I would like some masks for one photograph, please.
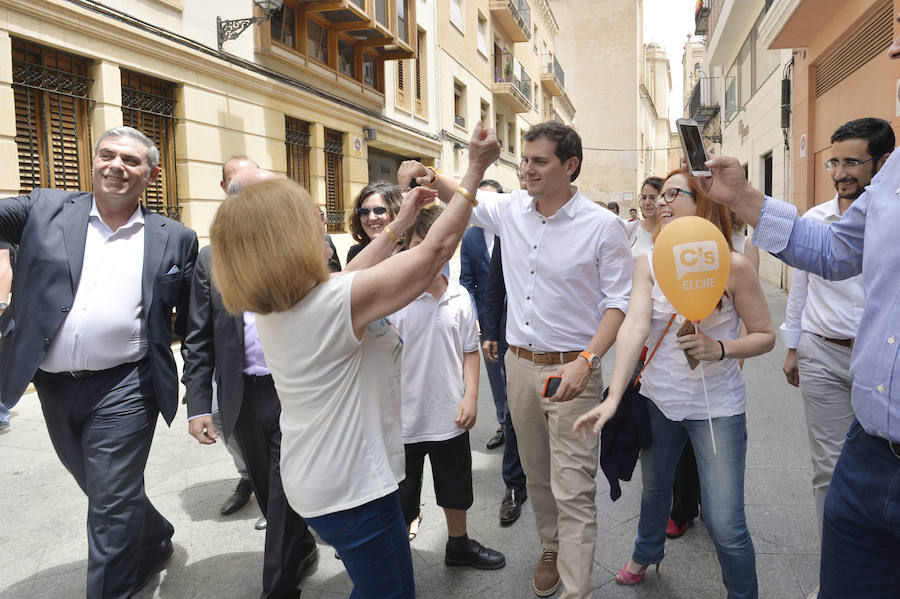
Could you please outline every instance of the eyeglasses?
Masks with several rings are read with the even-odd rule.
[[[835,159],[831,159],[824,162],[825,167],[829,171],[837,170],[838,166],[842,166],[844,170],[850,170],[866,163],[880,159],[884,154],[874,156],[866,160],[847,159],[842,162]]]
[[[677,197],[679,193],[683,193],[690,196],[695,195],[690,191],[677,188],[670,188],[664,192],[659,196],[668,204],[672,203]]]
[[[357,209],[358,216],[361,218],[366,218],[372,213],[379,216],[384,216],[387,212],[387,207],[381,206],[377,206],[373,208],[361,207]]]
[[[323,224],[327,224],[326,212],[322,209],[319,209],[319,215],[320,219]]]

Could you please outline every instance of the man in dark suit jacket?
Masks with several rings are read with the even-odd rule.
[[[97,142],[93,164],[93,193],[38,189],[24,196],[0,200],[0,239],[19,244],[11,305],[0,318],[0,398],[7,407],[15,405],[33,378],[54,450],[88,497],[88,598],[130,598],[172,554],[172,526],[153,506],[145,494],[143,474],[158,414],[171,424],[178,405],[177,369],[171,349],[173,308],[176,312],[174,331],[183,335],[197,245],[196,235],[181,224],[143,209],[140,196],[159,173],[159,152],[148,138],[128,126],[105,131]]]
[[[211,280],[211,252],[208,246],[200,250],[192,284],[184,372],[190,433],[202,444],[213,444],[218,436],[212,421],[212,378],[216,380],[223,434],[236,437],[261,510],[267,521],[264,559],[262,599],[297,598],[300,594],[299,585],[306,571],[317,559],[316,543],[304,519],[289,506],[282,487],[279,467],[281,435],[279,421],[281,411],[273,380],[265,364],[255,327],[255,316],[249,313],[232,315],[225,309],[221,296]],[[248,168],[237,173],[228,189],[231,194],[237,191],[237,186],[247,186],[276,176],[272,172]]]
[[[468,290],[474,302],[478,318],[480,333],[484,332],[484,303],[491,256],[488,250],[488,243],[493,247],[495,236],[491,235],[489,242],[482,228],[473,226],[466,231],[461,242],[460,255],[461,268],[459,280],[460,284]],[[487,442],[487,449],[493,449],[504,444],[505,438],[503,427],[506,402],[505,374],[500,363],[489,361],[485,355],[485,369],[487,373],[495,406],[498,425],[497,433]],[[502,193],[502,186],[494,180],[486,179],[479,184],[479,190],[483,190]]]

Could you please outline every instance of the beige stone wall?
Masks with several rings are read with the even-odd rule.
[[[415,156],[438,158],[440,146],[436,141],[402,127],[375,119],[350,106],[343,105],[181,44],[85,10],[63,0],[48,0],[37,3],[5,0],[0,3],[0,93],[0,147],[7,157],[0,192],[9,195],[17,192],[18,183],[11,73],[10,37],[16,37],[92,59],[92,99],[91,122],[94,138],[103,130],[122,123],[120,69],[128,69],[163,79],[176,84],[175,145],[177,183],[183,222],[205,240],[210,221],[223,196],[219,184],[222,162],[234,154],[247,154],[262,166],[283,174],[286,170],[285,115],[311,122],[310,191],[314,200],[323,204],[325,195],[324,128],[344,132],[342,199],[348,208],[354,195],[368,182],[365,142],[357,155],[353,147],[354,138],[362,138],[362,126],[376,120],[380,140]]]
[[[639,2],[624,2],[613,0],[554,0],[552,6],[560,25],[556,48],[566,71],[566,86],[568,94],[578,109],[574,119],[574,125],[582,137],[585,148],[584,166],[577,182],[581,190],[595,201],[609,201],[611,192],[634,191],[637,184],[639,164],[636,148],[640,147],[639,91],[642,54]]]

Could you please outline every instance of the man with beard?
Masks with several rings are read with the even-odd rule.
[[[788,350],[783,370],[790,384],[800,387],[804,403],[811,455],[814,469],[813,485],[820,535],[823,519],[825,498],[844,439],[854,417],[850,401],[851,390],[850,357],[865,302],[865,291],[861,275],[838,281],[828,281],[817,275],[796,269],[793,276],[784,323],[781,327]],[[807,211],[803,217],[827,223],[839,221],[851,203],[861,195],[873,177],[886,161],[895,141],[893,130],[887,121],[875,118],[861,118],[847,123],[836,130],[831,139],[830,158],[824,163],[831,174],[837,192],[834,198]]]

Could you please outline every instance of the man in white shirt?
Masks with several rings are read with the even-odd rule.
[[[829,281],[799,269],[794,271],[782,333],[788,350],[783,370],[789,383],[800,387],[804,402],[814,473],[812,480],[820,534],[822,527],[825,498],[845,436],[854,416],[851,404],[852,377],[850,371],[851,351],[865,303],[865,292],[861,274],[841,281]],[[842,215],[860,195],[887,159],[894,146],[895,136],[888,121],[874,118],[861,118],[847,123],[836,130],[831,139],[832,145],[826,167],[830,172],[837,192],[834,198],[807,211],[803,217],[828,223],[840,221]]]
[[[152,505],[144,489],[144,470],[159,414],[170,424],[178,406],[177,367],[171,350],[172,332],[184,337],[191,278],[197,251],[197,235],[179,223],[149,211],[140,204],[145,190],[159,175],[159,149],[145,135],[130,127],[120,127],[101,133],[94,149],[92,193],[36,188],[26,195],[0,200],[0,240],[19,243],[11,305],[0,318],[0,401],[12,408],[33,379],[54,450],[87,497],[87,540],[88,550],[86,596],[90,599],[124,599],[132,597],[173,554],[173,526]]]
[[[579,440],[571,432],[576,418],[599,403],[603,386],[599,368],[600,358],[612,344],[627,307],[633,264],[622,221],[614,214],[588,200],[572,183],[579,175],[582,159],[581,139],[572,128],[553,121],[536,125],[526,134],[521,167],[528,188],[503,195],[479,191],[471,222],[501,237],[504,248],[502,261],[508,295],[507,350],[507,397],[542,545],[542,554],[532,578],[535,594],[548,597],[563,583],[562,599],[589,598],[593,593],[593,559],[597,532],[595,500],[599,439]],[[435,174],[420,165],[405,163],[397,174],[401,185],[414,176],[420,184],[434,184],[443,200],[449,200],[457,189],[457,181]],[[545,380],[554,374],[562,377],[558,390],[549,398],[542,397]]]

